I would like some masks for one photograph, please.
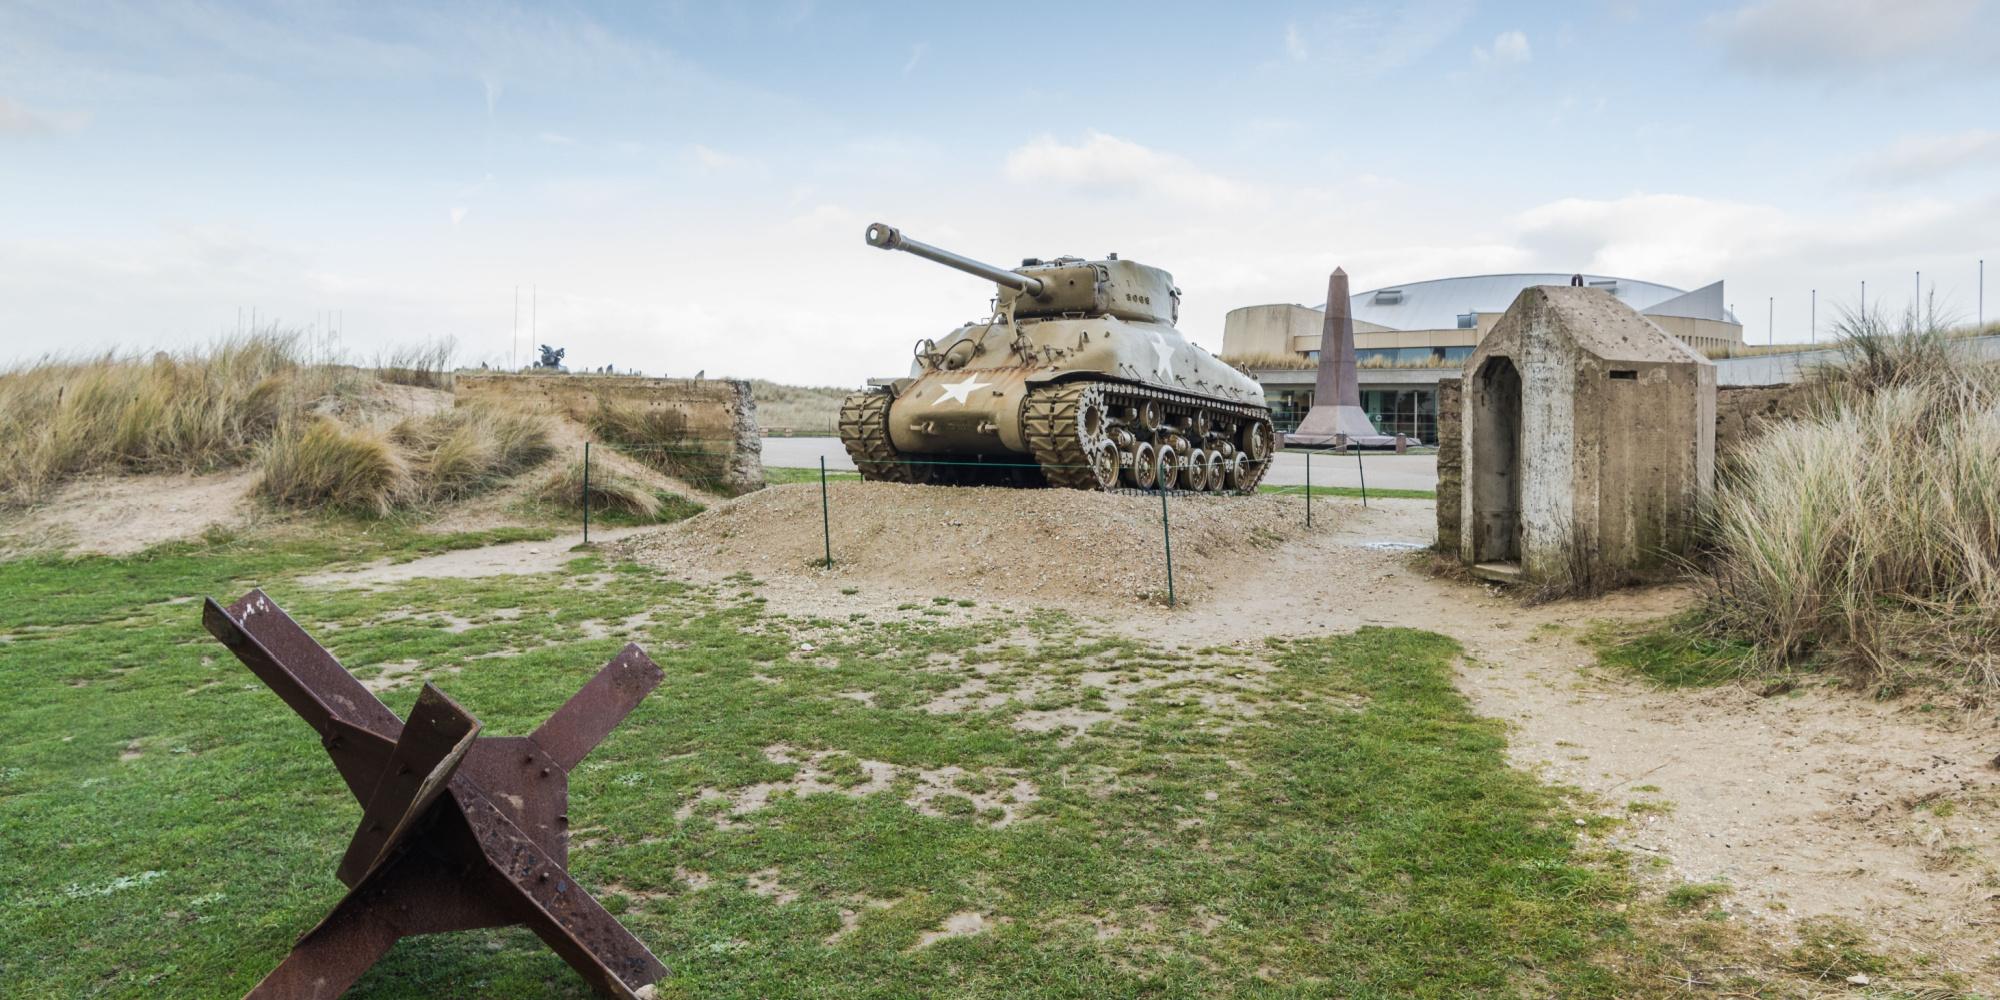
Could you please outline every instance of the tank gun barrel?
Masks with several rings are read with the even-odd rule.
[[[1043,294],[1044,284],[1042,280],[979,261],[903,236],[897,228],[876,222],[867,227],[865,238],[869,245],[886,250],[901,250],[963,272],[977,276],[1033,297]]]

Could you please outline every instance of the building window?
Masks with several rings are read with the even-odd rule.
[[[1476,328],[1477,322],[1477,312],[1469,312],[1457,315],[1457,329],[1472,329]]]
[[[1360,392],[1362,407],[1382,434],[1400,434],[1425,443],[1436,443],[1436,406],[1435,389],[1371,389]]]

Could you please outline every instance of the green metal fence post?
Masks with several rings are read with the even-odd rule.
[[[1368,505],[1367,492],[1365,478],[1365,469],[1363,465],[1362,450],[1357,446],[1355,451],[1357,462],[1357,469],[1359,477],[1361,498],[1365,509]]]
[[[1305,523],[1309,528],[1312,523],[1312,514],[1311,503],[1312,493],[1310,473],[1310,466],[1312,453],[1309,449],[1305,454],[1305,496],[1306,514]]]
[[[1162,489],[1160,493],[1162,508],[1162,523],[1169,607],[1173,607],[1176,603],[1171,546],[1171,535],[1168,517],[1168,506],[1167,491]]]
[[[823,564],[830,569],[833,564],[830,546],[830,503],[828,497],[826,462],[823,455],[820,459],[820,481],[822,496],[823,520],[823,538],[825,559]]]
[[[586,441],[584,445],[583,477],[582,488],[583,528],[583,543],[587,545],[589,541],[590,513],[590,442]]]

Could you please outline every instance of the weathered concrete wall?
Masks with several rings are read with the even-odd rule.
[[[1461,404],[1462,380],[1457,378],[1446,378],[1438,383],[1436,400],[1437,412],[1436,423],[1438,435],[1436,504],[1437,546],[1443,552],[1457,552],[1460,548],[1463,484],[1463,464],[1460,410]]]
[[[604,375],[461,373],[455,376],[455,397],[457,401],[496,400],[510,406],[563,416],[588,428],[602,407],[612,407],[641,414],[652,440],[610,442],[635,446],[635,457],[663,456],[662,467],[703,480],[698,483],[732,495],[763,487],[764,477],[754,401],[748,381],[715,379],[691,380]]]
[[[1726,459],[1740,447],[1759,434],[1767,423],[1801,418],[1807,415],[1814,390],[1797,383],[1762,386],[1719,386],[1717,396],[1716,446],[1718,457]]]

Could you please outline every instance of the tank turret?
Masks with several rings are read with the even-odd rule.
[[[1018,318],[1069,314],[1108,315],[1140,322],[1177,323],[1180,292],[1167,271],[1120,258],[1115,254],[1095,261],[1072,257],[1024,260],[1021,268],[1012,270],[975,260],[904,236],[896,227],[878,223],[869,226],[864,234],[868,244],[885,250],[900,250],[995,283],[998,288],[997,304]]]
[[[907,237],[894,227],[878,223],[868,226],[864,238],[874,248],[903,251],[994,283],[993,313],[986,321],[968,323],[939,340],[919,340],[909,378],[873,380],[875,388],[850,396],[842,408],[841,437],[864,478],[921,483],[997,483],[1103,489],[1119,487],[1249,491],[1265,473],[1275,442],[1262,390],[1255,381],[1196,346],[1176,330],[1180,293],[1167,271],[1110,255],[1101,260],[1028,258],[1015,270],[988,264]]]

